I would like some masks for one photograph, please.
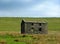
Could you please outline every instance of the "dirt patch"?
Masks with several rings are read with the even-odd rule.
[[[0,40],[0,44],[7,44],[6,40]]]
[[[11,34],[15,35],[16,33],[16,35],[19,34],[20,34],[20,32],[12,31],[0,31],[0,35]]]

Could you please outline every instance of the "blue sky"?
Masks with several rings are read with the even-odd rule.
[[[60,0],[0,0],[0,17],[60,17],[60,2],[59,4]]]

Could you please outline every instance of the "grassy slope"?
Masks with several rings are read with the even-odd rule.
[[[21,21],[22,19],[31,20],[42,20],[42,19],[47,21],[48,23],[48,30],[55,30],[60,31],[60,18],[18,18],[10,17],[12,18],[8,17],[0,17],[0,31],[20,31],[21,27]]]
[[[52,34],[42,35],[44,34],[41,35],[39,34],[35,35],[37,34],[33,35],[26,35],[24,36],[26,37],[22,37],[25,35],[22,35],[21,34],[17,36],[18,35],[12,35],[8,34],[10,35],[0,35],[0,44],[2,40],[2,42],[6,42],[8,44],[60,44],[60,35],[56,34]],[[14,40],[19,40],[17,42]]]
[[[20,27],[20,22],[19,18],[0,18],[0,30],[5,31],[19,31]]]
[[[5,40],[7,42],[7,44],[25,44],[26,43],[28,44],[29,43],[35,44],[36,43],[36,44],[41,44],[42,43],[43,44],[47,43],[47,44],[60,44],[60,35],[59,34],[60,34],[60,32],[58,33],[58,31],[60,31],[60,18],[3,18],[3,17],[0,17],[0,31],[20,31],[20,28],[21,28],[21,21],[22,19],[26,19],[26,20],[42,20],[43,19],[43,20],[46,20],[48,22],[48,30],[53,30],[53,31],[56,31],[57,30],[56,34],[52,34],[51,33],[47,35],[44,35],[42,36],[42,35],[33,35],[33,36],[30,36],[30,35],[25,37],[21,37],[22,35],[19,35],[17,36],[16,32],[13,34],[10,35],[10,33],[9,34],[7,33],[7,35],[4,35],[5,33],[2,32],[2,33],[0,32],[0,41],[4,41]],[[14,42],[14,40],[17,38],[19,39],[19,41],[22,41],[22,42]],[[14,39],[13,37],[15,37]],[[31,38],[29,39],[29,38]],[[20,34],[20,33],[19,33]],[[58,34],[57,33],[58,33]],[[14,34],[15,34],[15,35]],[[2,35],[2,36],[1,36]],[[33,41],[33,42],[32,42]]]

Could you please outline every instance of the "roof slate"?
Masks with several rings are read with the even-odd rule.
[[[29,23],[48,23],[46,21],[40,20],[27,20],[23,19],[24,22]]]

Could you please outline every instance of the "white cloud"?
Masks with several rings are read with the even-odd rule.
[[[59,8],[60,10],[59,5],[54,4],[56,3],[49,2],[45,1],[47,2],[44,2],[40,4],[38,4],[30,8],[29,10],[33,12],[36,11],[38,15],[39,14],[42,14],[43,15],[44,13],[44,16],[56,17],[60,16],[59,13],[60,15],[59,11],[60,13]],[[34,14],[36,14],[35,12]],[[41,15],[39,15],[39,16],[40,16]]]
[[[48,1],[46,1],[42,3],[39,3],[30,7],[24,9],[18,8],[14,10],[4,11],[0,11],[0,16],[24,16],[29,17],[27,16],[36,17],[60,17],[60,9],[58,4],[57,6],[57,4],[50,1],[51,2]],[[27,0],[23,1],[25,0],[21,0],[19,1],[26,2],[24,1],[29,2],[33,1],[31,0]]]
[[[3,2],[13,2],[11,1],[15,2],[13,1],[18,2],[32,2],[34,0],[0,0]]]
[[[34,0],[19,0],[22,2],[32,2]]]

